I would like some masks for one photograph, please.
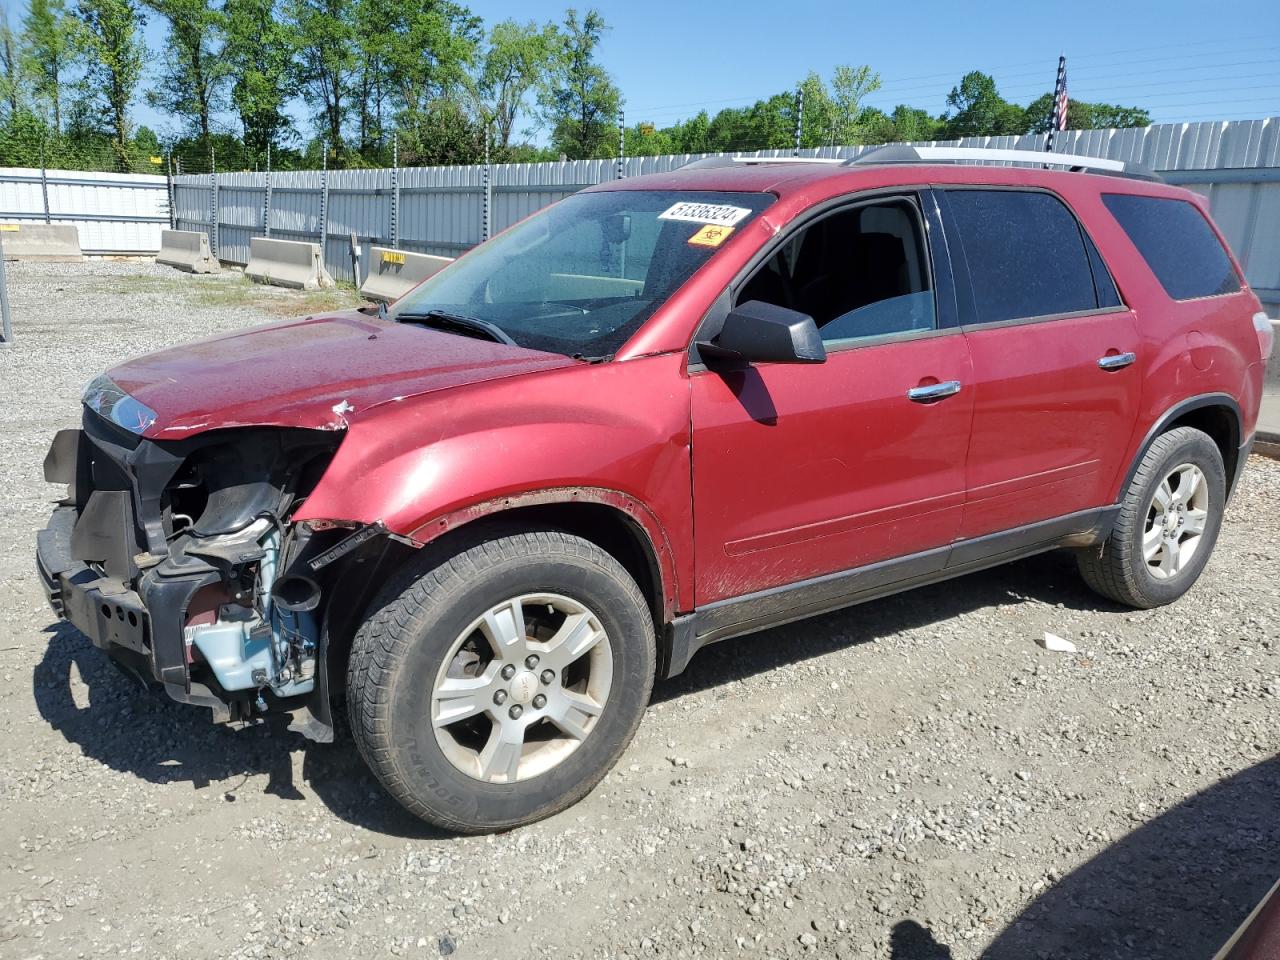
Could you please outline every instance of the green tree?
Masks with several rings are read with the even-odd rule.
[[[358,65],[354,11],[348,0],[291,0],[291,18],[297,30],[297,74],[303,99],[312,110],[314,124],[332,151],[341,151],[351,82]]]
[[[831,86],[832,126],[830,142],[836,145],[850,145],[865,142],[866,135],[863,100],[881,88],[880,74],[873,72],[868,65],[853,66],[840,64],[833,72]]]
[[[385,27],[388,17],[395,12],[394,0],[355,0],[355,32],[359,55],[359,64],[356,71],[355,90],[358,111],[357,126],[357,139],[361,156],[366,159],[382,148],[385,140],[386,96],[391,84],[386,59],[389,42]]]
[[[169,26],[168,41],[155,87],[147,93],[147,101],[153,107],[178,116],[204,142],[210,137],[211,115],[224,108],[226,83],[230,75],[229,65],[221,53],[224,42],[224,17],[221,11],[214,9],[209,0],[146,0],[148,6],[166,19]]]
[[[1067,115],[1067,125],[1069,129],[1099,129],[1137,127],[1150,125],[1151,121],[1148,111],[1143,108],[1070,100]],[[1053,99],[1052,93],[1046,93],[1030,103],[1025,111],[1027,133],[1043,133],[1048,131],[1052,121]]]
[[[77,21],[68,15],[63,0],[30,0],[28,13],[23,26],[24,60],[35,96],[49,106],[54,134],[62,133],[63,89],[79,55]]]
[[[628,156],[652,156],[685,152],[678,147],[675,137],[676,127],[660,129],[651,123],[643,122],[627,128],[625,134],[625,147]]]
[[[708,113],[704,110],[687,120],[676,124],[670,130],[672,143],[675,153],[703,153],[712,151],[709,138],[710,120]]]
[[[717,113],[710,121],[707,132],[708,146],[713,151],[745,151],[765,149],[785,149],[794,146],[796,107],[796,97],[793,92],[775,94],[766,100],[760,100],[746,108],[727,108]],[[809,103],[806,97],[805,113],[809,114]]]
[[[993,78],[979,71],[972,71],[964,76],[957,87],[953,87],[947,98],[948,111],[945,127],[946,136],[953,138],[1021,134],[1026,124],[1025,110],[1000,96]]]
[[[894,139],[900,141],[925,141],[941,139],[943,122],[932,116],[925,110],[900,104],[894,108],[890,118],[893,125]]]
[[[803,108],[800,143],[802,147],[816,147],[828,145],[834,142],[836,115],[835,107],[826,84],[817,72],[810,72],[800,86],[803,96]],[[786,146],[794,146],[794,123],[792,123],[793,133],[790,141]]]
[[[554,24],[519,23],[513,20],[505,20],[492,27],[472,88],[483,121],[491,126],[493,138],[499,156],[504,157],[509,152],[518,116],[525,109],[530,92],[544,82],[564,53],[564,39]]]
[[[566,14],[563,30],[565,39],[562,58],[552,74],[552,82],[540,97],[540,105],[552,128],[551,140],[553,148],[572,160],[613,154],[617,118],[622,102],[621,94],[608,73],[596,60],[596,50],[607,26],[601,14],[593,8],[581,17],[572,7]]]
[[[231,81],[230,101],[240,119],[245,146],[256,163],[265,157],[268,146],[278,147],[292,139],[292,128],[284,107],[295,92],[292,63],[297,37],[291,22],[281,15],[276,0],[226,0],[223,10],[226,39],[223,56]]]
[[[0,9],[0,99],[6,104],[8,117],[12,118],[18,114],[23,84],[21,57],[18,48],[17,40],[9,24],[7,9]]]
[[[482,127],[469,116],[462,102],[467,68],[473,63],[482,34],[481,21],[459,4],[437,0],[402,0],[391,5],[385,17],[381,55],[385,63],[393,100],[397,108],[396,121],[407,150],[422,162],[469,162],[478,158],[483,150]]]
[[[107,122],[120,169],[129,170],[130,123],[129,111],[142,75],[146,50],[140,33],[144,18],[132,0],[79,0],[77,14],[84,26],[86,61],[85,91],[87,104],[97,109]]]

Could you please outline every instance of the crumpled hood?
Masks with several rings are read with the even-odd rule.
[[[342,430],[349,419],[378,404],[457,386],[575,364],[571,358],[368,317],[353,310],[264,326],[196,341],[131,360],[108,371],[120,388],[155,412],[156,420],[143,434],[151,439],[176,439],[205,430],[250,425]]]

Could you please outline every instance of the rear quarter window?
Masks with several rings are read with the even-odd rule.
[[[1136,247],[1168,295],[1174,300],[1185,300],[1231,293],[1240,290],[1240,280],[1223,246],[1200,210],[1190,202],[1177,199],[1120,194],[1102,194],[1103,202]]]
[[[947,190],[947,201],[962,241],[972,286],[977,323],[990,323],[1087,311],[1099,308],[1099,298],[1084,236],[1073,213],[1056,196],[1036,191],[955,188]],[[1106,305],[1115,300],[1113,288]]]

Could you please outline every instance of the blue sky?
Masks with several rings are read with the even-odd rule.
[[[740,106],[793,86],[811,69],[827,76],[838,63],[868,64],[881,75],[884,88],[867,102],[888,109],[903,101],[940,114],[949,90],[970,68],[992,73],[1006,98],[1025,103],[1051,88],[1059,52],[1068,55],[1069,93],[1076,98],[1145,106],[1155,122],[1252,118],[1280,115],[1280,4],[1275,0],[1244,0],[1228,5],[1171,0],[1157,4],[1080,2],[1074,3],[868,3],[803,0],[633,0],[596,3],[610,25],[599,56],[625,93],[627,122],[652,121],[661,127],[705,108],[712,113],[725,106]],[[567,3],[538,0],[474,0],[468,5],[489,24],[505,19],[560,20]],[[139,103],[135,118],[163,132],[173,124]],[[164,24],[154,17],[146,33],[153,50],[164,45]],[[20,19],[26,5],[20,0],[0,0],[19,7],[10,17]],[[300,105],[295,112],[305,133],[305,113]]]

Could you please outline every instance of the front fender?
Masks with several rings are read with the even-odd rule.
[[[576,366],[468,386],[388,404],[354,416],[339,451],[295,519],[383,523],[389,531],[422,544],[477,516],[535,502],[601,502],[622,510],[647,532],[668,582],[680,585],[677,606],[691,605],[692,526],[688,382],[681,355],[666,355],[621,362]]]

